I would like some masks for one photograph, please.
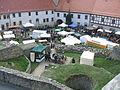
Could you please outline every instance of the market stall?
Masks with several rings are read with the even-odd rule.
[[[84,51],[81,56],[80,59],[80,64],[88,65],[93,66],[94,62],[94,53],[89,51]]]
[[[31,50],[30,55],[30,60],[33,62],[43,62],[41,61],[45,60],[45,51],[47,47],[42,45],[39,45],[37,46]]]

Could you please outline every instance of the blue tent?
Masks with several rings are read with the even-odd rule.
[[[78,25],[76,24],[70,24],[69,27],[78,27]]]

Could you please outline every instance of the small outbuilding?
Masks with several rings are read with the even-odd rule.
[[[30,55],[30,60],[33,62],[43,62],[41,61],[45,60],[45,51],[47,47],[42,45],[39,45],[37,46],[31,50]]]
[[[93,66],[94,62],[94,53],[89,51],[84,51],[81,56],[80,59],[80,64],[83,64]]]

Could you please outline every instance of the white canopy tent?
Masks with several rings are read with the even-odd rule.
[[[116,31],[118,32],[115,32],[115,34],[120,35],[120,31]]]
[[[29,22],[22,25],[25,27],[34,27],[35,25],[31,23],[30,24]]]
[[[2,36],[0,34],[0,40],[2,40]]]
[[[34,30],[33,33],[46,33],[48,31],[38,30]]]
[[[74,32],[72,32],[63,31],[56,33],[63,36],[67,35],[74,34]]]
[[[107,46],[108,49],[112,49],[115,45],[116,46],[120,44],[114,43],[103,38],[99,38],[93,37],[91,38],[91,42],[102,45]]]
[[[84,51],[81,56],[80,59],[80,64],[88,65],[93,66],[94,62],[94,53],[89,51]]]
[[[85,35],[80,37],[80,41],[83,43],[87,43],[87,41],[91,41],[91,37],[89,35]]]
[[[4,31],[4,34],[13,34],[13,31]]]
[[[112,31],[105,29],[105,32],[109,33],[113,32]]]
[[[34,40],[24,40],[23,43],[24,44],[34,43],[36,41]]]
[[[9,43],[11,44],[18,45],[20,44],[16,41],[11,40]]]
[[[60,27],[68,27],[68,25],[64,23],[57,25]]]
[[[51,34],[43,33],[45,34],[41,34],[40,37],[43,38],[50,38],[51,36]]]
[[[69,36],[65,38],[60,41],[66,44],[64,45],[72,45],[81,43],[81,41],[80,40],[73,36]]]
[[[38,42],[42,43],[43,42],[47,42],[47,40],[45,39],[43,40],[38,40]]]
[[[33,37],[31,38],[36,38],[34,39],[39,38],[41,37],[41,35],[44,36],[41,34],[45,34],[46,35],[47,34],[46,31],[38,30],[34,30],[31,36]]]
[[[10,38],[15,38],[15,35],[13,34],[7,34],[3,35],[4,40],[5,39]]]

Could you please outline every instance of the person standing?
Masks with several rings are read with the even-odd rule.
[[[75,59],[73,57],[72,59],[72,63],[75,63]]]

